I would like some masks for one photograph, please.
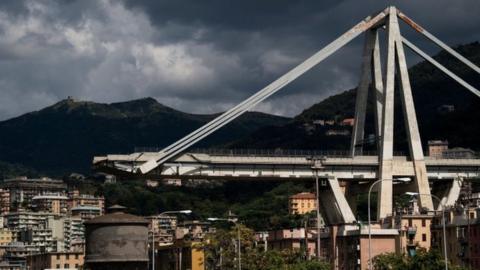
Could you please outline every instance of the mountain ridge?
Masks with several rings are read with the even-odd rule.
[[[219,114],[191,114],[179,111],[161,104],[152,98],[143,98],[129,101],[106,104],[87,101],[77,101],[71,98],[67,98],[43,109],[0,122],[0,160],[10,163],[19,163],[42,172],[65,173],[72,171],[88,172],[92,157],[99,154],[118,153],[127,153],[133,151],[135,147],[150,146],[162,147],[178,139],[211,120]],[[234,121],[199,144],[201,146],[220,145],[250,133],[260,127],[284,124],[292,120],[290,118],[255,112],[248,112]]]

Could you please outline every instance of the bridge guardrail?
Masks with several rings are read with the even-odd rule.
[[[304,156],[321,157],[323,156],[328,157],[350,157],[350,151],[346,150],[314,150],[292,149],[233,149],[211,148],[195,148],[187,151],[191,153],[204,154],[214,155],[231,156],[253,156],[276,157],[282,156],[283,157],[306,157]],[[152,147],[136,147],[134,152],[157,152],[163,149],[162,148]],[[373,156],[377,155],[377,151],[364,151],[362,155],[369,156]]]
[[[194,148],[187,151],[191,153],[227,156],[252,156],[275,157],[303,157],[307,156],[316,157],[346,158],[351,156],[349,150],[315,150],[293,149],[236,149],[214,148]],[[475,153],[472,155],[466,156],[462,153],[449,153],[448,156],[442,157],[438,157],[428,156],[428,152],[424,152],[425,158],[434,159],[480,159],[480,153]],[[135,147],[133,152],[158,152],[162,150],[162,147]],[[363,151],[362,156],[375,156],[379,153],[376,151]],[[399,151],[394,152],[394,156],[405,156],[406,153]]]

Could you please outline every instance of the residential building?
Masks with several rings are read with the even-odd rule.
[[[52,252],[50,253],[34,254],[26,256],[26,264],[29,270],[59,269],[70,270],[75,270],[83,268],[84,260],[84,256],[83,252]]]
[[[80,194],[79,190],[75,190],[71,192],[70,191],[69,196],[68,205],[69,209],[75,208],[81,206],[89,206],[98,208],[100,210],[100,214],[98,215],[104,215],[105,213],[105,200],[103,196],[95,196],[87,194]]]
[[[472,149],[465,148],[459,147],[449,148],[448,141],[436,140],[430,140],[428,142],[429,156],[432,158],[456,159],[464,159],[475,158],[476,154]]]
[[[83,220],[79,217],[69,217],[46,212],[13,212],[5,215],[5,226],[12,231],[13,236],[16,240],[35,247],[34,252],[58,252],[83,250],[84,240],[84,233]]]
[[[97,206],[79,205],[70,209],[71,215],[73,217],[79,217],[84,221],[86,221],[96,217],[102,215],[102,209]]]
[[[38,253],[38,248],[31,244],[27,244],[22,242],[12,242],[8,244],[0,247],[1,253],[3,254],[2,259],[3,262],[7,262],[11,265],[17,265],[21,266],[21,269],[25,269],[26,261],[26,256],[31,254]]]
[[[270,231],[268,233],[267,241],[268,245],[268,249],[283,250],[295,250],[299,251],[304,250],[306,251],[306,256],[310,258],[316,255],[316,242],[317,236],[316,230],[310,229],[305,230],[305,228],[293,228],[291,229],[285,229]]]
[[[205,255],[204,251],[201,247],[201,242],[192,242],[179,240],[174,243],[176,244],[166,246],[162,246],[157,250],[157,254],[156,261],[161,263],[156,264],[155,270],[185,269],[196,270],[206,270]]]
[[[395,217],[395,226],[394,228],[398,230],[399,234],[396,243],[396,248],[397,252],[402,253],[408,254],[412,256],[414,255],[417,248],[420,247],[429,250],[431,246],[431,232],[430,228],[432,220],[434,216],[430,214],[407,214]]]
[[[34,227],[46,226],[48,218],[55,216],[55,214],[46,212],[29,212],[24,211],[20,212],[11,212],[5,215],[4,216],[4,226],[14,231],[17,231],[22,229],[26,229]]]
[[[24,266],[22,264],[12,263],[5,261],[1,261],[0,264],[0,270],[24,270]]]
[[[458,202],[465,206],[471,205],[472,206],[480,206],[480,193],[470,193],[472,194],[467,194],[463,196],[460,196],[459,200],[461,200]]]
[[[67,187],[65,183],[61,180],[56,180],[48,178],[30,179],[26,177],[19,177],[17,178],[4,180],[4,182],[0,184],[0,189],[9,191],[9,199],[10,203],[9,207],[9,211],[16,211],[20,209],[28,209],[32,207],[31,203],[33,198],[38,195],[49,194],[61,194],[66,192]]]
[[[396,240],[396,252],[402,254],[407,254],[411,256],[415,255],[417,248],[422,248],[429,250],[431,246],[431,229],[432,221],[435,217],[435,214],[440,214],[440,212],[434,212],[422,211],[418,204],[417,198],[413,198],[410,202],[410,204],[408,208],[397,209],[394,216],[383,220],[383,228],[392,228],[398,230],[398,236]]]
[[[454,264],[474,269],[478,269],[480,266],[480,224],[479,213],[480,209],[476,207],[453,207],[446,210],[446,242],[443,236],[443,226],[441,217],[436,217],[433,221],[432,228],[432,246],[443,250],[444,242],[445,241],[447,245],[447,252],[449,254],[449,261]]]
[[[466,159],[475,158],[476,153],[471,149],[459,147],[455,147],[455,148],[445,150],[443,153],[443,158],[448,159]]]
[[[443,158],[443,152],[447,150],[448,150],[448,141],[436,140],[429,140],[428,143],[428,153],[430,157],[435,158]]]
[[[363,270],[368,269],[368,227],[361,224],[345,224],[341,225],[333,225],[326,228],[322,228],[320,238],[320,255],[323,260],[331,263],[332,269],[349,270]],[[316,257],[317,251],[317,234],[316,230],[310,227],[305,235],[305,229],[303,228],[278,230],[269,232],[268,241],[268,248],[271,249],[283,250],[288,249],[300,251],[305,250],[306,252],[305,256],[310,258]],[[387,252],[395,252],[396,243],[398,236],[398,230],[382,228],[378,223],[372,226],[372,257]],[[307,239],[304,238],[307,234]]]
[[[300,214],[300,215],[308,213],[316,210],[316,198],[315,194],[308,192],[303,192],[301,193],[295,194],[289,197],[289,213],[292,214]]]
[[[16,240],[12,231],[7,228],[0,228],[0,246],[3,246],[10,243],[15,241]]]
[[[32,198],[31,206],[33,210],[37,211],[50,212],[56,214],[67,214],[67,203],[68,197],[62,194],[43,194],[41,195],[37,195]]]
[[[8,190],[4,189],[0,189],[0,214],[5,214],[9,212],[10,212],[10,193]]]
[[[356,225],[343,225],[338,227],[337,232],[336,239],[330,251],[332,254],[334,269],[347,270],[353,269],[364,270],[368,269],[369,259],[369,232],[368,227],[358,224]],[[371,230],[371,256],[372,258],[382,253],[395,252],[395,243],[398,236],[398,231],[395,229],[385,229],[374,225]],[[334,254],[338,251],[338,255]]]
[[[175,233],[175,239],[183,239],[184,241],[188,240],[193,242],[194,241],[200,241],[204,239],[206,234],[214,232],[214,228],[210,227],[210,222],[203,222],[195,220],[193,221],[187,221],[182,223],[177,226]]]
[[[80,217],[66,217],[64,220],[64,251],[79,252],[84,251],[85,243],[85,228],[83,224],[84,220]]]
[[[157,215],[153,216],[145,217],[149,222],[149,231],[154,233],[155,237],[155,243],[159,246],[172,244],[174,241],[175,232],[177,227],[177,220],[176,216],[162,215]]]

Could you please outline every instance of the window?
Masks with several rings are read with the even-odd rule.
[[[70,268],[69,264],[64,264],[64,268],[67,269],[69,269]]]
[[[422,219],[422,227],[426,227],[426,220],[424,219]]]
[[[78,259],[79,257],[79,255],[77,254],[75,254],[75,259]]]
[[[56,269],[60,269],[60,264],[57,264],[56,267]]]
[[[69,257],[69,254],[66,254],[66,258],[68,261]]]
[[[426,234],[422,234],[422,241],[424,242],[428,241],[427,240]]]
[[[412,219],[408,219],[408,226],[411,227],[412,227]]]

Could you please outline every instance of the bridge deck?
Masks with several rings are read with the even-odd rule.
[[[316,163],[317,165],[313,166],[312,156],[290,155],[269,155],[257,156],[247,153],[243,155],[224,153],[209,154],[203,153],[185,153],[151,172],[150,175],[165,178],[177,177],[184,178],[312,178],[314,169],[318,170],[320,176],[334,175],[339,178],[352,179],[376,179],[379,165],[378,156],[362,156],[348,157],[344,156],[328,157],[322,156],[321,161]],[[471,178],[480,176],[480,159],[440,159],[425,157],[429,178],[454,178],[459,176]],[[159,156],[158,152],[143,152],[126,155],[111,155],[94,158],[94,167],[99,171],[107,169],[111,172],[116,170],[120,172],[131,172],[134,167]],[[413,163],[404,156],[395,156],[393,164],[394,175],[403,176],[414,176]]]

